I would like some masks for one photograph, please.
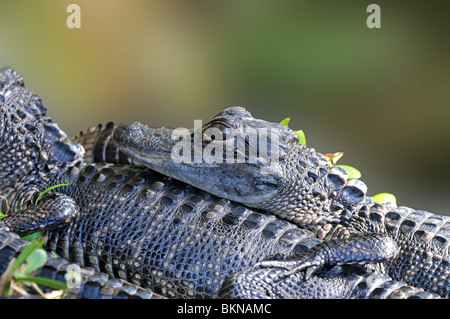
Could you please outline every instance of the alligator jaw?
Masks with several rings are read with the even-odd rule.
[[[190,149],[193,153],[183,159],[174,155],[174,150],[179,149],[180,141],[176,141],[180,131],[166,128],[152,128],[137,122],[131,125],[118,127],[114,133],[113,140],[122,153],[128,156],[132,163],[146,166],[160,173],[182,181],[221,197],[250,205],[268,200],[277,194],[281,178],[276,166],[265,166],[262,171],[261,165],[246,163],[237,163],[215,162],[202,156],[194,159],[194,143],[190,143]],[[192,131],[184,129],[185,136],[193,136]]]

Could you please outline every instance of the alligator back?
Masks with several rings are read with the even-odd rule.
[[[391,237],[395,239],[401,248],[398,256],[392,262],[388,263],[388,272],[391,277],[406,282],[411,285],[419,286],[429,291],[438,293],[446,298],[450,297],[450,258],[449,254],[450,244],[450,217],[437,215],[421,210],[417,210],[403,206],[388,209],[384,216],[387,234]]]
[[[93,164],[84,168],[75,166],[62,176],[61,180],[72,183],[64,192],[76,200],[82,213],[71,223],[48,233],[48,248],[55,251],[64,258],[77,262],[82,266],[89,266],[141,286],[149,288],[162,295],[175,298],[216,297],[226,276],[230,274],[250,267],[263,258],[276,253],[286,254],[299,253],[321,242],[308,231],[300,229],[295,225],[275,217],[220,198],[149,170],[125,165]]]
[[[357,217],[353,216],[353,227],[359,223],[363,233],[368,231],[366,223],[377,225],[376,231],[384,232],[396,241],[401,248],[397,258],[384,264],[384,272],[396,280],[400,280],[414,286],[418,286],[446,297],[450,295],[450,261],[449,257],[450,237],[450,217],[435,215],[431,213],[406,207],[393,207],[389,205],[384,206],[379,204],[371,203],[370,208],[364,207],[358,211]],[[104,129],[100,124],[97,128],[79,134],[77,141],[86,148],[88,156],[86,160],[92,162],[107,162],[122,163],[133,160],[127,160],[128,156],[123,153],[113,141],[115,127],[113,123],[108,123]]]

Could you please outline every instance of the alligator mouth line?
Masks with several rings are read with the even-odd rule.
[[[163,174],[182,181],[214,194],[228,199],[251,204],[264,201],[276,195],[279,183],[279,174],[275,168],[279,165],[262,156],[256,157],[253,161],[249,160],[248,152],[243,152],[236,148],[235,142],[240,139],[227,138],[225,141],[216,139],[209,141],[204,138],[204,131],[198,131],[185,129],[151,128],[141,123],[136,122],[128,126],[119,126],[114,133],[113,141],[123,154],[127,155],[134,165],[143,165]],[[241,142],[244,146],[249,144],[248,139],[243,138]],[[229,143],[228,149],[224,143]]]
[[[276,133],[269,135],[264,128],[238,134],[230,127],[226,126],[226,131],[221,131],[215,127],[197,125],[193,130],[182,128],[175,129],[161,128],[152,128],[137,122],[131,125],[119,127],[114,134],[114,143],[125,152],[131,150],[127,155],[141,155],[140,160],[153,159],[169,159],[175,162],[193,166],[216,166],[220,164],[233,164],[242,163],[257,164],[263,167],[272,162],[278,162],[280,158],[279,144]]]

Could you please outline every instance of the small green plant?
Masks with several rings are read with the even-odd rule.
[[[279,123],[287,127],[289,127],[289,123],[291,119],[288,117],[284,119]]]
[[[21,294],[25,294],[28,292],[24,288],[30,287],[41,296],[46,297],[38,285],[44,286],[61,291],[60,296],[66,291],[67,285],[59,281],[32,275],[35,271],[43,266],[47,260],[47,254],[43,248],[41,247],[45,241],[44,237],[39,236],[33,239],[30,243],[19,255],[0,279],[0,291],[2,296],[6,296],[17,293]]]
[[[324,153],[324,155],[332,165],[336,165],[339,160],[343,157],[344,153],[342,152],[337,152],[335,153]]]
[[[299,143],[306,146],[306,137],[304,132],[302,131],[304,130],[298,130],[293,132],[298,136],[299,140]],[[290,127],[288,126],[289,124],[291,119],[288,117],[284,119],[279,123],[287,127]]]
[[[35,240],[42,236],[42,232],[36,232],[34,233],[33,233],[28,234],[24,235],[19,236],[23,239],[30,241],[30,242]]]
[[[302,131],[304,130],[298,130],[293,132],[298,136],[299,140],[299,143],[306,146],[306,137],[304,132]]]
[[[23,288],[30,288],[44,297],[47,297],[38,286],[40,285],[55,289],[56,296],[62,296],[67,289],[67,285],[62,282],[34,275],[36,271],[46,263],[47,259],[47,254],[42,247],[45,240],[40,231],[25,235],[20,237],[31,242],[19,255],[3,274],[0,279],[0,294],[6,296],[17,293],[26,295],[28,291]],[[41,198],[49,191],[55,188],[69,185],[71,184],[59,184],[50,187],[43,191],[38,197],[35,202],[35,206]],[[0,219],[9,216],[0,211]]]
[[[324,155],[328,160],[334,167],[341,167],[345,169],[348,173],[348,180],[355,179],[359,179],[362,175],[360,171],[354,167],[349,165],[341,164],[336,163],[343,157],[344,153],[342,152],[338,152],[334,153],[325,153]],[[397,204],[397,199],[393,194],[389,193],[380,193],[373,196],[374,201],[381,204],[391,203],[395,205]],[[299,137],[299,142],[304,145],[306,145],[306,140],[304,132],[301,130],[294,131]],[[288,117],[279,122],[284,126],[288,127],[291,119]]]
[[[344,153],[342,152],[337,152],[335,153],[325,153],[324,156],[327,157],[329,162],[335,167],[339,167],[343,168],[347,171],[349,180],[354,179],[358,179],[362,176],[360,171],[354,167],[349,165],[339,164],[336,163],[343,157]]]
[[[60,187],[67,186],[71,184],[69,183],[67,184],[60,184],[51,186],[43,191],[44,192],[41,192],[37,199],[36,198],[35,205],[37,205],[38,201],[49,191],[55,188]]]

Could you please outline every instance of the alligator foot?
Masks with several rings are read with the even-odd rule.
[[[78,216],[80,211],[78,206],[72,198],[60,193],[49,193],[44,195],[36,205],[32,205],[26,209],[19,211],[0,219],[0,225],[7,225],[11,232],[15,232],[21,235],[31,233],[38,231],[45,231],[63,224],[72,221],[74,217]]]
[[[256,264],[254,268],[265,268],[274,267],[284,269],[282,276],[289,276],[306,269],[305,279],[310,278],[319,269],[326,265],[333,265],[356,264],[362,265],[388,261],[396,256],[399,251],[397,244],[393,239],[384,235],[375,233],[368,233],[344,239],[331,240],[320,243],[309,250],[301,254],[288,257],[284,260],[264,260]]]
[[[226,299],[340,299],[386,299],[390,298],[397,299],[435,299],[441,297],[436,294],[427,292],[420,288],[416,288],[395,280],[376,271],[358,266],[335,266],[331,268],[324,267],[308,279],[301,273],[286,277],[282,275],[283,269],[275,268],[267,268],[255,270],[246,270],[235,273],[227,277],[219,294],[219,298]]]

